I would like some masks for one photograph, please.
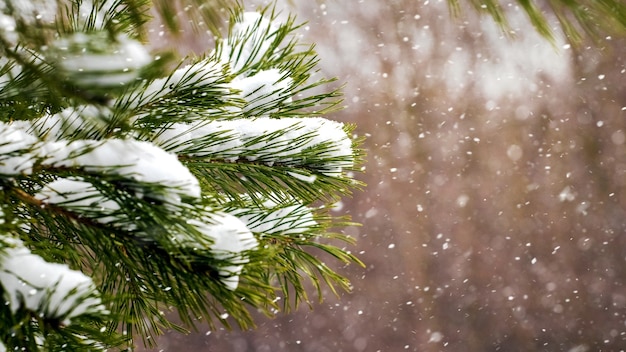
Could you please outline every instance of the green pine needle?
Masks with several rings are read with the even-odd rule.
[[[301,27],[292,16],[279,24],[276,9],[268,6],[253,24],[239,6],[231,10],[230,35],[222,38],[218,35],[221,2],[142,0],[88,1],[58,2],[57,15],[37,18],[10,6],[2,15],[16,18],[15,36],[0,31],[0,107],[0,269],[16,250],[49,263],[64,263],[63,270],[94,283],[100,306],[67,319],[45,315],[56,308],[56,298],[34,308],[36,294],[54,295],[66,286],[35,287],[30,298],[0,280],[0,293],[6,298],[16,290],[20,301],[0,308],[0,341],[7,349],[87,351],[132,349],[137,342],[154,347],[155,337],[170,329],[185,333],[202,325],[247,329],[255,327],[251,312],[259,311],[271,316],[310,303],[310,291],[320,300],[325,293],[351,289],[349,282],[333,265],[364,264],[344,247],[355,240],[334,231],[353,224],[348,218],[331,214],[332,204],[364,186],[351,177],[364,161],[359,138],[352,136],[354,126],[330,122],[319,117],[340,109],[341,93],[333,78],[320,77],[314,47],[300,43],[296,34]],[[144,53],[151,6],[171,32],[183,29],[181,12],[205,23],[196,23],[196,30],[208,29],[217,35],[216,50],[172,64],[175,53]],[[162,172],[187,181],[181,184],[150,174]],[[107,153],[114,153],[124,146],[119,162],[110,162]],[[67,303],[76,310],[91,295]],[[144,165],[150,172],[137,167],[142,161],[162,157]],[[161,161],[176,170],[158,170]],[[74,286],[69,293],[83,292]],[[238,244],[239,250],[223,246]],[[176,313],[180,325],[171,320]],[[248,21],[237,28],[236,21]]]

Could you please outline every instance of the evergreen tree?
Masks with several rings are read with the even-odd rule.
[[[227,36],[217,39],[215,49],[199,57],[176,58],[172,53],[151,53],[146,42],[151,0],[5,0],[0,6],[0,290],[5,302],[0,308],[0,350],[84,351],[133,348],[133,338],[149,343],[163,330],[192,328],[196,323],[253,326],[249,310],[271,313],[308,301],[307,280],[321,299],[323,287],[349,289],[348,281],[324,263],[328,259],[361,264],[343,245],[353,240],[332,230],[350,223],[348,218],[331,214],[337,201],[360,185],[350,174],[360,166],[361,152],[349,126],[321,117],[339,107],[341,95],[328,78],[316,78],[316,57],[312,46],[300,44],[295,33],[299,27],[291,16],[281,22],[272,7],[255,12],[232,11]],[[175,29],[173,10],[160,1],[158,9]],[[184,326],[173,324],[165,313],[176,310]]]

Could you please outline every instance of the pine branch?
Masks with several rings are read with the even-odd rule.
[[[242,7],[239,1],[227,0],[214,0],[210,1],[200,0],[180,0],[176,1],[168,0],[157,0],[153,1],[160,18],[164,23],[170,32],[177,34],[180,32],[182,25],[180,22],[181,17],[177,14],[184,13],[188,23],[192,24],[192,28],[201,34],[207,30],[217,36],[221,34],[223,28],[219,24],[224,22],[225,16],[229,13],[225,10],[235,7]]]
[[[309,300],[305,282],[310,281],[321,300],[324,284],[332,289],[351,289],[347,279],[323,263],[331,257],[341,264],[362,263],[342,246],[353,241],[330,230],[352,223],[328,212],[332,204],[361,185],[350,176],[363,160],[358,141],[351,135],[353,127],[320,117],[339,106],[339,89],[327,87],[334,79],[315,79],[317,59],[311,45],[300,45],[294,33],[299,27],[291,16],[283,23],[269,7],[256,14],[233,10],[229,35],[219,40],[215,51],[170,69],[165,54],[149,53],[143,42],[149,2],[143,0],[79,1],[60,2],[40,0],[50,6],[38,8],[11,0],[0,6],[0,19],[16,27],[0,28],[0,104],[5,108],[0,117],[0,292],[8,303],[0,311],[0,341],[7,349],[92,350],[131,347],[135,338],[148,345],[156,341],[151,337],[171,328],[183,332],[200,322],[252,328],[251,310],[275,314],[279,297],[284,296],[285,310]],[[26,259],[46,270],[46,280],[20,264]],[[164,312],[175,308],[183,324],[177,327]],[[178,9],[161,3],[162,14]],[[126,337],[114,333],[124,329]]]
[[[558,21],[565,36],[572,44],[579,44],[586,37],[596,41],[604,40],[606,36],[626,34],[626,3],[620,0],[580,1],[568,0],[548,0],[544,1],[518,0],[517,3],[527,15],[531,23],[538,33],[550,41],[554,42],[554,34],[551,28],[549,14],[553,14]],[[470,6],[480,13],[484,12],[491,16],[494,20],[505,32],[509,32],[509,26],[506,12],[497,0],[480,1],[470,0]],[[455,16],[461,13],[461,3],[457,0],[448,0],[451,11]]]

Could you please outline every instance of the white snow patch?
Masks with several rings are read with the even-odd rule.
[[[113,115],[112,111],[105,107],[98,107],[90,105],[76,107],[69,107],[53,115],[45,115],[34,121],[28,130],[31,131],[44,140],[51,141],[72,137],[77,132],[92,132],[93,137],[99,136],[103,133],[97,133],[104,130],[109,127],[106,119]]]
[[[127,106],[131,109],[162,98],[174,92],[191,87],[201,88],[199,87],[215,84],[218,78],[223,76],[221,65],[207,60],[202,61],[182,67],[174,71],[170,76],[157,79],[148,84],[145,89],[126,97],[119,98],[129,102]],[[227,93],[226,87],[224,87],[224,94]]]
[[[185,166],[180,163],[175,155],[166,152],[153,144],[146,142],[131,140],[110,139],[105,141],[81,140],[68,143],[64,142],[51,142],[43,145],[40,152],[42,156],[46,157],[45,164],[57,167],[78,167],[90,172],[108,173],[118,175],[137,182],[161,185],[167,187],[167,192],[152,195],[168,203],[176,205],[181,203],[180,196],[199,198],[201,193],[198,181]]]
[[[270,48],[271,43],[274,39],[274,34],[278,26],[257,12],[244,12],[238,22],[233,25],[228,40],[221,45],[221,60],[224,62],[229,62],[233,73],[239,73],[246,67],[258,64]]]
[[[184,154],[192,156],[201,157],[213,156],[222,157],[231,161],[235,161],[243,149],[243,143],[237,131],[233,130],[233,123],[229,121],[217,121],[203,121],[192,123],[177,123],[173,124],[155,138],[154,142],[169,151],[179,154]]]
[[[230,84],[231,88],[239,91],[239,97],[247,101],[247,103],[243,109],[244,112],[248,112],[253,111],[258,108],[262,108],[282,102],[290,101],[291,99],[287,94],[292,82],[291,78],[287,77],[277,69],[272,69],[261,71],[252,76],[234,79]],[[264,114],[270,113],[264,110]]]
[[[69,269],[68,265],[47,262],[37,255],[33,254],[17,240],[11,240],[17,244],[12,248],[5,248],[0,258],[0,281],[5,291],[5,298],[8,302],[12,311],[16,312],[22,306],[29,310],[40,313],[46,317],[63,319],[64,325],[69,325],[72,318],[88,313],[103,314],[108,313],[102,304],[98,293],[92,280],[81,272]]]
[[[326,144],[331,146],[316,156],[321,159],[329,159],[324,164],[312,166],[317,168],[323,173],[330,176],[339,176],[343,167],[352,167],[352,142],[345,132],[341,123],[321,118],[288,118],[284,119],[258,118],[252,124],[247,120],[240,120],[237,129],[244,142],[256,141],[260,133],[275,136],[275,138],[262,140],[246,147],[246,152],[252,152],[245,157],[249,160],[255,160],[259,158],[264,160],[285,162],[295,160],[307,149]],[[280,134],[279,131],[287,131]]]
[[[241,253],[254,249],[258,246],[258,242],[251,232],[243,222],[236,217],[226,213],[218,212],[213,212],[209,218],[199,220],[195,219],[188,220],[189,224],[195,226],[202,234],[206,236],[208,243],[196,243],[190,236],[180,235],[175,239],[183,245],[193,247],[199,246],[203,248],[208,245],[211,251],[217,259],[223,260],[231,264],[220,266],[219,273],[222,277],[221,280],[229,290],[234,290],[238,287],[239,281],[239,275],[242,271],[243,265],[250,260]]]
[[[105,1],[97,0],[95,5],[93,0],[83,0],[77,4],[79,4],[78,13],[78,18],[81,22],[82,26],[88,23],[93,26],[94,29],[104,29],[105,25],[105,18],[108,12],[113,9],[115,4],[115,0],[103,0]],[[115,9],[118,11],[120,9]]]
[[[135,79],[139,75],[138,70],[151,62],[152,58],[147,49],[139,42],[124,36],[118,36],[115,41],[112,53],[101,53],[88,50],[94,40],[103,40],[84,33],[78,32],[66,37],[62,37],[53,44],[64,56],[58,60],[59,67],[66,72],[81,73],[74,78],[76,82],[82,85],[91,85],[110,86],[120,84],[125,84]],[[86,48],[83,50],[75,50],[76,46]]]
[[[317,178],[317,176],[315,175],[304,175],[299,173],[293,172],[287,172],[288,174],[296,179],[309,183],[314,183]]]
[[[316,164],[306,165],[328,176],[339,176],[343,168],[353,167],[353,156],[352,141],[345,131],[342,123],[320,118],[286,118],[278,119],[266,117],[253,119],[237,119],[225,121],[216,121],[187,124],[175,124],[158,136],[155,142],[170,151],[193,156],[221,158],[232,161],[242,158],[252,161],[258,160],[267,164],[282,162],[296,165],[304,161],[301,156],[307,149],[326,146],[317,156]],[[208,135],[224,139],[219,143],[206,143]]]
[[[240,220],[244,222],[251,231],[259,233],[278,234],[286,235],[311,232],[318,224],[314,219],[313,213],[311,209],[301,204],[296,204],[284,206],[279,206],[275,203],[271,201],[265,201],[260,208],[234,209],[228,210],[230,214],[237,216]]]
[[[76,179],[57,179],[44,187],[40,192],[35,195],[36,198],[47,204],[54,204],[69,208],[79,213],[87,216],[91,214],[97,215],[94,220],[106,224],[120,219],[112,215],[119,211],[120,207],[118,203],[104,197],[92,184]]]
[[[18,77],[22,72],[22,67],[13,61],[11,61],[5,57],[0,57],[0,68],[10,64],[10,67],[5,73],[0,76],[0,90],[4,90],[5,86],[11,81]],[[16,91],[10,93],[15,94],[18,92]],[[2,15],[0,13],[0,22]],[[7,94],[6,90],[3,94]]]
[[[19,36],[16,31],[16,22],[14,18],[10,16],[0,13],[0,33],[5,40],[11,44],[16,45],[19,39]]]
[[[30,174],[35,161],[35,157],[31,151],[35,146],[38,141],[36,137],[10,124],[0,122],[0,174],[9,175],[17,175],[21,173]]]
[[[33,0],[29,1],[10,1],[10,8],[6,1],[0,1],[0,12],[11,12],[14,17],[26,22],[25,24],[31,25],[35,25],[38,23],[53,23],[57,14],[57,1],[43,0]]]

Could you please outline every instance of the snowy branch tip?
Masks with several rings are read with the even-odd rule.
[[[234,162],[238,160],[257,161],[270,165],[282,163],[294,167],[308,167],[328,176],[340,177],[342,170],[352,168],[355,160],[352,142],[342,123],[322,118],[286,118],[278,119],[266,117],[253,119],[240,119],[224,121],[204,121],[194,124],[177,123],[172,125],[157,137],[156,143],[173,153],[198,157],[220,158]],[[205,143],[206,136],[219,136],[221,143]]]
[[[67,265],[47,262],[39,256],[32,253],[20,241],[4,237],[3,242],[13,243],[13,247],[4,248],[0,256],[0,283],[4,289],[5,298],[13,312],[23,308],[40,314],[46,318],[61,319],[63,324],[67,325],[71,324],[71,319],[86,314],[109,314],[101,302],[100,295],[91,279],[79,271],[71,270]]]

